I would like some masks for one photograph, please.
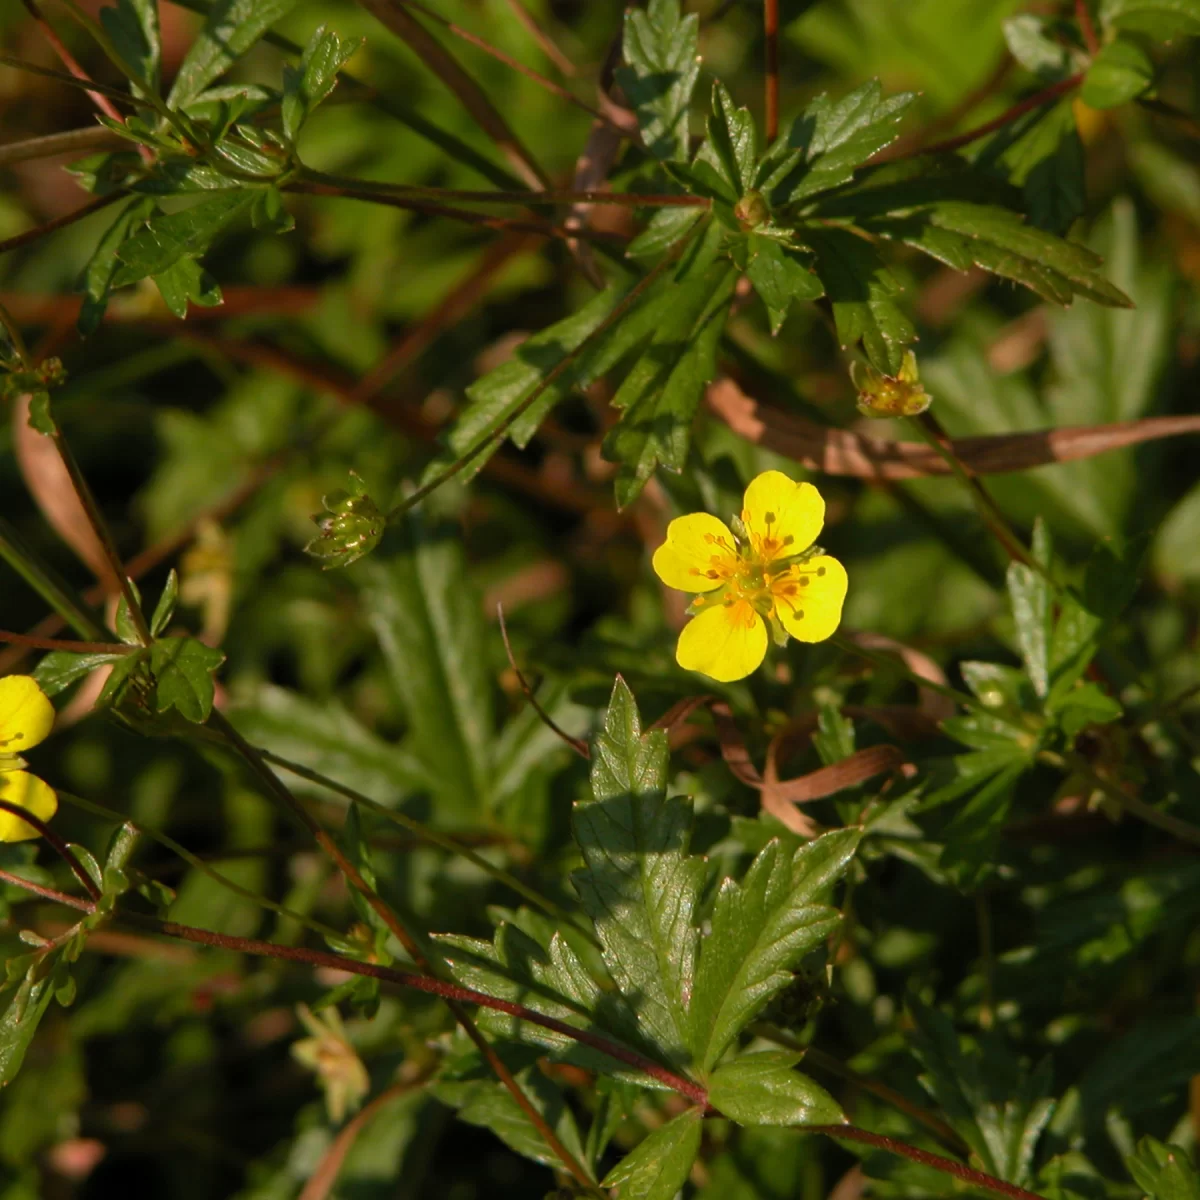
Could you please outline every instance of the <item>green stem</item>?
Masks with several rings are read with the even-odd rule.
[[[6,167],[16,163],[65,154],[85,153],[117,148],[128,145],[126,139],[108,129],[101,127],[86,127],[0,145],[0,167]]]
[[[47,567],[40,563],[35,555],[24,545],[16,531],[4,518],[0,516],[0,555],[60,617],[84,638],[100,642],[109,636],[102,625],[70,595],[65,584]]]
[[[580,926],[551,901],[523,883],[504,869],[496,866],[453,838],[428,827],[395,809],[387,807],[356,790],[301,765],[263,749],[257,748],[264,760],[304,779],[324,787],[337,794],[374,812],[411,833],[418,838],[451,854],[462,857],[555,919],[572,925],[590,941],[595,942],[594,934]]]
[[[1100,789],[1123,811],[1191,845],[1200,847],[1200,828],[1156,808],[1137,797],[1129,794],[1094,770],[1089,762],[1075,751],[1068,751],[1061,754],[1050,751],[1043,751],[1038,754],[1039,760],[1063,770],[1077,773],[1095,788]]]

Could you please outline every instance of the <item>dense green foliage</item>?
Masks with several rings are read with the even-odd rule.
[[[4,399],[0,674],[32,674],[59,710],[54,734],[26,757],[60,799],[43,837],[0,845],[0,1200],[120,1195],[252,1200],[581,1196],[636,1200],[805,1200],[998,1194],[1048,1200],[1200,1200],[1200,489],[1194,469],[1200,381],[1200,0],[695,0],[588,0],[179,0],[2,0],[5,143],[0,146],[0,383]],[[675,664],[683,607],[649,567],[674,516],[736,513],[747,482],[770,469],[816,484],[827,504],[820,542],[850,573],[842,628],[833,640],[777,646],[749,678],[721,685]]]

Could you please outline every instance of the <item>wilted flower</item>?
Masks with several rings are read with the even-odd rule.
[[[0,800],[28,811],[43,821],[48,821],[57,810],[57,798],[53,790],[39,778],[22,769],[26,764],[19,753],[43,741],[49,733],[54,721],[54,708],[33,677],[15,675],[0,679]],[[0,842],[15,842],[39,837],[36,828],[6,810],[0,810]]]
[[[661,580],[673,588],[698,594],[688,610],[695,615],[680,635],[676,655],[679,665],[723,682],[744,678],[758,667],[765,657],[769,628],[777,644],[785,644],[789,635],[807,643],[827,639],[837,629],[848,584],[844,566],[813,544],[824,522],[825,503],[816,488],[807,483],[797,483],[777,470],[759,474],[746,488],[741,515],[733,519],[734,533],[716,517],[699,512],[671,521],[665,543],[653,554],[653,567]]]
[[[315,1073],[324,1092],[328,1116],[333,1123],[340,1123],[348,1113],[358,1108],[369,1090],[370,1082],[366,1068],[349,1042],[340,1014],[336,1008],[329,1008],[324,1018],[315,1014],[303,1003],[297,1006],[297,1013],[303,1025],[311,1035],[292,1044],[291,1052],[298,1061]]]
[[[858,390],[857,406],[860,413],[868,417],[889,418],[920,415],[930,407],[932,399],[920,382],[915,354],[908,349],[903,356],[899,373],[895,377],[886,375],[870,365],[854,362],[851,367],[851,378]]]

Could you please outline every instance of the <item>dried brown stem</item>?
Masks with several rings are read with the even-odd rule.
[[[0,167],[7,167],[17,163],[67,154],[84,153],[129,146],[127,139],[103,127],[85,127],[79,129],[12,142],[0,145]]]
[[[0,643],[11,643],[31,648],[52,651],[64,651],[87,654],[128,654],[135,648],[118,642],[92,642],[47,638],[18,633],[12,631],[0,630]]]
[[[765,141],[769,145],[777,139],[779,126],[779,0],[764,0],[765,72]]]
[[[507,0],[510,9],[518,20],[531,35],[545,54],[561,73],[569,77],[573,77],[578,73],[573,63],[541,26],[520,0]]]

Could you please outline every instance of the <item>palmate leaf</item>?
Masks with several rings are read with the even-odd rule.
[[[643,735],[636,703],[627,685],[618,676],[600,734],[593,743],[591,779],[593,798],[574,805],[573,829],[586,865],[572,877],[601,943],[605,964],[620,990],[637,1014],[640,1028],[661,1054],[683,1066],[691,1060],[687,1002],[693,991],[697,952],[696,910],[704,874],[704,860],[687,854],[692,822],[691,801],[666,795],[667,737],[661,730]]]
[[[713,1067],[740,1032],[773,997],[792,981],[792,971],[803,956],[837,928],[840,918],[837,911],[819,902],[819,897],[839,877],[854,854],[861,836],[859,829],[829,832],[789,855],[777,840],[766,844],[739,883],[727,877],[718,890],[711,919],[711,933],[704,939],[690,1011],[697,1060],[702,1071]]]

